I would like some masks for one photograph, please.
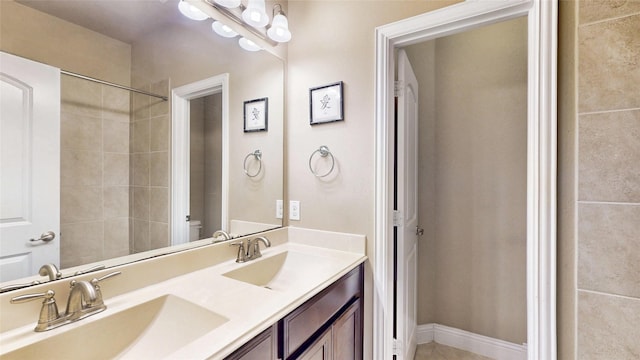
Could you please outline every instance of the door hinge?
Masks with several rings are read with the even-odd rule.
[[[399,80],[395,80],[397,81],[394,81],[394,96],[396,97],[400,96],[401,93],[403,89],[403,82]]]
[[[403,226],[403,217],[402,212],[398,210],[394,210],[393,213],[393,226]]]
[[[397,356],[401,354],[402,350],[402,344],[398,339],[394,338],[393,341],[392,349],[393,355],[395,355]]]

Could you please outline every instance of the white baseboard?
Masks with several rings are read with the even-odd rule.
[[[497,360],[527,360],[527,349],[526,345],[520,345],[501,340],[438,324],[427,324],[425,325],[419,325],[417,329],[417,343],[422,344],[434,341],[440,344],[471,352]]]

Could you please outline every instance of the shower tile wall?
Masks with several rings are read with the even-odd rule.
[[[640,359],[640,257],[640,94],[638,86],[640,82],[640,2],[581,1],[579,5],[578,28],[578,234],[577,295],[577,359]]]
[[[63,268],[129,254],[128,234],[129,230],[129,138],[130,92],[67,76],[61,76],[61,265]]]
[[[170,102],[140,94],[132,94],[133,103],[132,120],[130,130],[131,141],[130,166],[131,187],[130,192],[130,210],[132,215],[130,219],[130,248],[133,253],[169,246],[169,106]],[[137,87],[157,94],[168,95],[169,82],[165,80],[150,85]]]

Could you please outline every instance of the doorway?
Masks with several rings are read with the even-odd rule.
[[[190,222],[192,209],[190,198],[192,182],[191,177],[191,134],[190,117],[192,109],[192,100],[194,105],[206,98],[219,109],[216,113],[220,120],[219,126],[211,127],[210,131],[219,133],[216,137],[220,143],[208,142],[212,146],[216,146],[220,151],[220,155],[210,161],[208,165],[216,165],[220,170],[212,189],[207,189],[218,194],[215,200],[220,206],[214,211],[207,212],[208,216],[212,218],[206,225],[203,220],[199,226],[221,226],[217,229],[228,229],[228,211],[229,165],[228,161],[229,147],[228,136],[229,122],[229,74],[223,74],[178,87],[172,91],[172,143],[171,222],[171,233],[172,245],[188,243],[191,238],[192,227]],[[208,233],[209,228],[204,228],[205,233],[195,225],[193,230],[198,229],[203,238],[210,237]],[[206,165],[203,156],[202,171],[204,176]],[[202,216],[205,216],[205,203],[201,207]],[[204,137],[201,144],[206,148]],[[202,192],[207,191],[203,185]],[[193,106],[194,111],[199,107]]]
[[[402,286],[406,295],[417,293],[417,321],[419,349],[432,341],[470,351],[495,359],[522,359],[526,358],[526,285],[527,63],[527,18],[521,17],[407,46],[398,51],[398,83],[396,87],[401,111],[406,100],[401,100],[406,92],[418,94],[418,126],[411,126],[411,117],[399,111],[397,162],[418,158],[415,171],[397,171],[397,189],[417,181],[418,186],[407,187],[399,195],[415,204],[417,216],[402,216],[400,245],[411,243],[418,229],[423,228],[417,242],[417,289]],[[398,252],[401,264],[412,264],[414,256],[407,252]],[[406,77],[404,68],[414,69],[416,86]],[[403,343],[407,359],[413,359],[412,346]],[[400,141],[413,136],[418,141]],[[413,129],[404,136],[403,127]],[[479,335],[484,337],[482,344],[477,344]],[[417,88],[421,91],[408,91],[404,88]],[[415,225],[407,221],[419,218]]]
[[[527,17],[528,24],[527,117],[527,180],[526,203],[527,213],[526,225],[527,350],[528,359],[556,359],[555,318],[555,169],[556,147],[555,120],[555,73],[556,55],[555,51],[557,4],[532,0],[505,2],[466,2],[382,27],[377,29],[376,104],[376,233],[374,280],[374,353],[382,359],[390,359],[394,354],[393,329],[393,262],[393,190],[395,183],[393,176],[393,73],[396,49],[422,41],[457,33],[484,25],[523,16]]]

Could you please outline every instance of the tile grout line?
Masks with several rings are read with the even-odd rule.
[[[605,23],[610,21],[614,21],[631,17],[638,15],[640,15],[640,12],[634,12],[636,13],[626,14],[622,15],[604,19],[598,20],[592,22],[581,24],[578,21],[578,28],[583,27]]]
[[[636,301],[640,301],[640,298],[638,297],[631,296],[627,295],[623,295],[594,290],[584,289],[578,289],[578,292],[581,292],[593,294],[604,296],[608,296],[617,298],[622,299]]]
[[[640,206],[640,203],[634,202],[620,202],[600,201],[579,200],[576,201],[580,204],[601,205],[608,205],[629,206]]]
[[[610,113],[627,112],[640,111],[640,107],[635,107],[633,108],[614,109],[610,110],[591,111],[585,112],[578,112],[577,114],[578,116],[587,115],[591,115],[606,114]]]

